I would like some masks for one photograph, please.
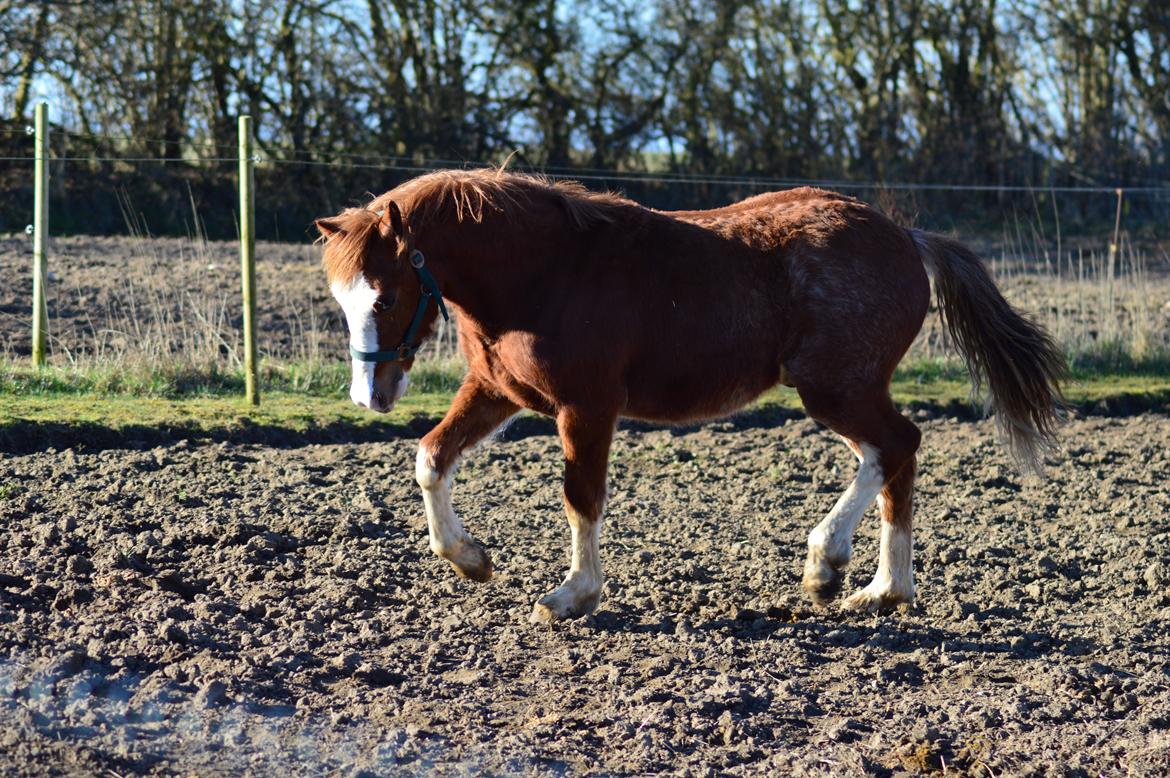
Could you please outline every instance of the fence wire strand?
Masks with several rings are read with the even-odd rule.
[[[1068,176],[1090,183],[1080,186],[1055,187],[1043,185],[950,184],[932,183],[823,180],[760,176],[752,177],[703,173],[696,174],[680,173],[659,175],[634,171],[586,167],[552,166],[529,166],[535,170],[551,175],[558,174],[591,180],[661,180],[669,184],[677,180],[684,182],[742,184],[754,186],[819,185],[847,188],[948,190],[961,191],[1020,191],[1045,190],[1057,192],[1114,192],[1118,186],[1098,183],[1109,173],[1093,173],[1060,160],[1053,160],[1053,164],[1064,168]],[[297,148],[268,144],[257,138],[256,145],[268,155],[267,161],[281,164],[336,165],[325,160],[356,160],[352,167],[375,169],[382,167],[373,162],[410,163],[390,166],[400,169],[417,170],[421,166],[455,166],[490,166],[491,162],[415,155],[398,155],[328,150],[317,147]],[[158,143],[196,149],[238,150],[237,144],[183,139],[170,139],[113,133],[108,134],[58,129],[57,133],[70,137],[141,143]],[[1170,182],[1148,177],[1130,177],[1135,185],[1122,187],[1128,192],[1161,191],[1170,190]],[[3,128],[0,133],[11,134],[28,134],[25,128]],[[317,159],[296,159],[299,157],[317,157]],[[518,148],[521,158],[524,151]]]
[[[131,157],[109,156],[64,156],[62,157],[52,157],[53,160],[78,162],[82,161],[103,162],[152,163],[168,163],[177,162],[195,165],[205,163],[239,162],[237,157],[215,157],[203,158],[169,157]]]
[[[518,165],[515,170],[543,175],[550,179],[691,186],[740,186],[754,188],[770,188],[808,186],[850,190],[878,191],[1035,192],[1095,194],[1114,194],[1119,188],[1132,195],[1153,195],[1170,194],[1170,185],[1154,186],[971,184],[929,182],[879,181],[727,175],[679,172],[655,173],[601,168],[527,165]],[[441,167],[472,168],[494,167],[491,162],[405,155],[384,155],[327,151],[317,148],[297,149],[270,147],[255,161],[261,165],[322,167],[342,169],[394,171],[425,173]],[[53,161],[82,162],[121,162],[134,164],[179,163],[192,165],[238,163],[238,156],[201,157],[89,155],[53,156]],[[180,147],[211,149],[236,149],[236,145],[57,130],[61,135],[99,140],[173,144]],[[2,156],[0,162],[33,162],[34,156]],[[6,134],[27,134],[24,129],[6,128],[0,131]],[[1074,169],[1068,173],[1083,180],[1093,178]],[[280,155],[318,156],[324,159],[298,159]]]

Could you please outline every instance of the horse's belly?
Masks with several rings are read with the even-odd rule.
[[[694,371],[683,373],[664,371],[657,379],[642,377],[631,380],[627,388],[628,397],[623,416],[651,421],[672,422],[688,422],[725,416],[742,408],[780,381],[780,365],[778,359],[774,365],[722,365],[700,368]]]

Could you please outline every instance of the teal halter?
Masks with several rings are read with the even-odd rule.
[[[432,299],[436,302],[444,320],[449,320],[449,315],[436,281],[424,265],[425,261],[422,252],[416,249],[410,254],[410,263],[417,275],[421,286],[421,295],[414,315],[400,345],[396,349],[367,352],[361,351],[350,345],[350,353],[355,360],[367,362],[401,362],[411,359],[419,350],[421,343],[410,345],[421,325],[426,312]]]

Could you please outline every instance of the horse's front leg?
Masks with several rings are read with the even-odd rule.
[[[468,379],[459,389],[444,419],[420,441],[416,462],[416,480],[422,489],[428,523],[430,548],[439,556],[449,561],[460,576],[481,582],[490,579],[492,572],[491,560],[484,548],[465,531],[451,504],[451,486],[459,456],[467,449],[479,442],[518,410],[517,406],[473,379]]]
[[[573,408],[564,408],[558,413],[557,422],[564,451],[565,469],[563,498],[572,537],[571,565],[567,576],[561,585],[541,598],[535,605],[530,619],[534,622],[550,622],[583,616],[593,611],[599,603],[604,580],[599,554],[599,540],[606,493],[606,474],[609,450],[616,422],[616,414],[586,412]]]

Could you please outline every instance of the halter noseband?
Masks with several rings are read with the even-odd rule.
[[[367,352],[361,351],[350,345],[350,353],[355,360],[367,362],[402,362],[414,357],[422,343],[410,345],[421,325],[422,321],[432,299],[436,302],[444,320],[449,320],[449,316],[436,281],[425,267],[424,254],[415,248],[410,255],[410,264],[417,274],[421,288],[421,295],[413,317],[400,345],[396,349]]]

